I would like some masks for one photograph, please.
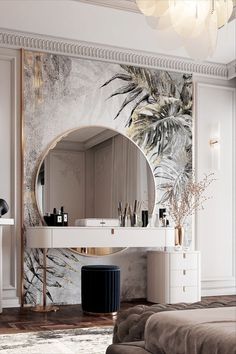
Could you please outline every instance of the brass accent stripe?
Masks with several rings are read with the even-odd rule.
[[[21,208],[20,213],[21,235],[21,253],[20,268],[21,272],[20,276],[21,288],[21,295],[20,293],[21,301],[21,307],[25,306],[24,305],[24,251],[25,249],[24,240],[24,191],[23,187],[24,173],[24,129],[23,131],[24,123],[23,125],[24,119],[24,103],[23,105],[24,99],[23,93],[24,79],[24,49],[21,49],[20,64],[21,69],[20,76],[20,88],[21,92],[20,107],[20,136],[21,154],[20,181],[21,189],[20,196],[21,202],[20,200]]]

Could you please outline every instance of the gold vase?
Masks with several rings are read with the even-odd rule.
[[[176,225],[178,226],[175,226],[175,245],[177,246],[181,246],[183,245],[184,235],[184,227],[180,225]]]

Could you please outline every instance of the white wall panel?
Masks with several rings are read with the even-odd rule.
[[[200,179],[205,174],[213,172],[216,179],[210,186],[207,192],[207,196],[211,198],[204,203],[204,210],[199,212],[196,219],[196,245],[202,254],[202,281],[203,295],[213,295],[230,293],[234,292],[235,280],[235,226],[234,221],[235,217],[234,213],[235,193],[235,157],[234,153],[235,147],[235,88],[198,83],[197,87],[196,120],[196,160],[197,178]],[[220,141],[212,147],[210,144],[210,139],[215,138]]]
[[[9,211],[4,217],[13,217],[15,220],[15,227],[6,226],[3,229],[3,307],[11,306],[15,306],[19,304],[18,291],[20,287],[20,277],[16,275],[20,273],[20,206],[19,202],[20,184],[20,147],[19,142],[20,116],[19,112],[20,92],[19,87],[20,67],[19,52],[11,50],[0,50],[0,167],[0,197],[6,200],[9,205]]]
[[[5,60],[1,58],[0,61],[0,75],[1,79],[0,84],[0,149],[0,158],[1,168],[0,181],[1,179],[0,188],[0,198],[5,199],[8,203],[10,207],[8,214],[4,215],[7,217],[10,217],[12,212],[12,207],[11,182],[10,184],[12,170],[11,165],[11,96],[11,60]],[[10,227],[4,227],[3,240],[3,265],[4,263],[3,281],[4,287],[9,287],[11,280],[10,278],[11,270],[10,254],[11,250],[11,240],[12,236]]]

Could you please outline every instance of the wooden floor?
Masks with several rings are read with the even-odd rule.
[[[15,308],[3,309],[3,311],[0,315],[0,334],[14,333],[47,330],[80,328],[89,327],[110,326],[114,325],[116,317],[111,315],[99,315],[99,316],[84,314],[81,308],[81,305],[66,305],[59,307],[59,311],[55,312],[43,313],[33,312],[30,307],[20,308]],[[141,300],[139,301],[121,303],[121,309],[125,309],[140,304],[151,304]]]
[[[89,327],[110,326],[114,325],[116,317],[112,317],[112,315],[102,315],[96,316],[83,313],[80,305],[67,305],[59,307],[59,311],[55,312],[43,313],[33,312],[30,307],[20,308],[15,308],[3,309],[3,311],[0,315],[0,334],[14,333],[36,331],[63,329],[84,328]],[[121,303],[121,310],[129,308],[139,304],[152,305],[144,300],[137,300],[130,302],[125,302]],[[227,301],[236,300],[236,296],[214,296],[212,297],[206,297],[213,301],[223,299]]]

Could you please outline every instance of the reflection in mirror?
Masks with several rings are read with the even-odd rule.
[[[53,212],[54,208],[59,209],[63,206],[64,212],[68,214],[68,226],[74,226],[84,219],[91,223],[98,219],[109,219],[111,227],[118,224],[118,206],[120,201],[123,209],[127,203],[133,208],[135,199],[139,202],[139,213],[141,218],[141,210],[148,210],[148,214],[152,215],[155,199],[155,192],[153,176],[149,165],[143,154],[133,142],[124,136],[112,130],[100,127],[87,127],[76,130],[65,136],[50,150],[40,165],[36,180],[36,198],[39,210],[42,216]],[[82,251],[96,254],[100,252],[107,254],[118,249],[97,249],[82,250]]]

